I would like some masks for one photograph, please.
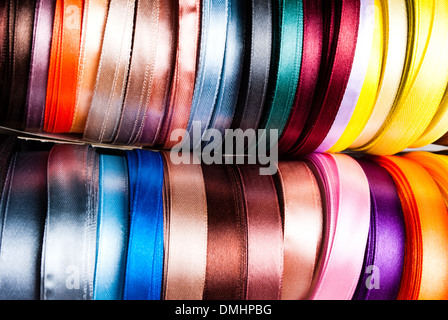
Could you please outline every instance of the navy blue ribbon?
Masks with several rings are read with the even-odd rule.
[[[163,249],[164,243],[163,224],[163,161],[161,155],[151,151],[139,150],[127,151],[127,156],[129,175],[130,197],[130,229],[124,292],[124,300],[161,300],[161,295],[163,268]]]

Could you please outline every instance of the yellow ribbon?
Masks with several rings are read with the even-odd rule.
[[[408,39],[407,40],[408,28],[408,16],[406,4],[406,0],[382,0],[382,10],[383,24],[384,50],[382,72],[375,105],[369,116],[367,123],[363,124],[362,130],[352,141],[350,148],[355,149],[367,144],[378,133],[386,119],[393,105],[399,89],[401,81],[405,63]]]
[[[432,120],[429,126],[420,138],[409,147],[413,148],[420,148],[428,145],[433,143],[442,137],[448,130],[448,88],[447,88],[444,95],[443,99],[438,110],[436,114]]]
[[[448,0],[408,0],[408,8],[410,23],[408,50],[403,81],[396,100],[390,113],[380,131],[372,141],[356,150],[381,155],[395,154],[405,149],[414,143],[426,130],[437,111],[442,99],[448,80],[448,43],[445,32],[448,28]]]

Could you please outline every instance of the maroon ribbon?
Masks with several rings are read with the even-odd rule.
[[[287,124],[279,142],[279,152],[284,155],[293,147],[299,138],[305,126],[306,121],[311,111],[314,95],[317,86],[322,54],[323,36],[323,6],[321,0],[303,0],[303,10],[304,16],[303,29],[303,42],[302,65],[295,101]]]
[[[324,20],[324,36],[322,60],[317,89],[308,119],[305,124],[304,129],[298,140],[290,153],[297,155],[309,154],[314,152],[320,145],[331,128],[338,111],[343,98],[352,67],[357,42],[360,8],[360,0],[332,0],[324,2],[323,12]]]

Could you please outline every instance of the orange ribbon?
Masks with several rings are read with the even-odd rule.
[[[44,131],[54,133],[63,133],[70,132],[73,120],[77,94],[78,72],[80,53],[81,34],[83,13],[83,6],[86,1],[80,0],[58,0],[56,4],[51,52],[47,90]]]
[[[374,159],[390,173],[395,182],[403,209],[406,233],[405,255],[402,279],[397,299],[402,300],[443,300],[448,299],[448,241],[448,212],[439,189],[430,174],[418,163],[402,157],[389,156],[387,157],[378,157]]]

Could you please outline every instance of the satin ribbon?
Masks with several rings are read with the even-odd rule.
[[[150,151],[135,150],[126,152],[129,170],[130,196],[130,227],[124,295],[125,300],[161,300],[164,246],[163,187],[164,174],[163,169],[163,161],[161,155]]]
[[[403,74],[406,56],[408,39],[408,16],[406,0],[389,1],[382,0],[382,11],[384,27],[383,60],[383,66],[375,104],[369,115],[368,111],[363,114],[367,119],[360,119],[359,123],[353,122],[353,125],[358,124],[362,132],[354,132],[350,140],[354,139],[349,147],[352,148],[358,148],[367,143],[372,139],[381,128],[387,117],[393,105],[399,89]],[[345,145],[337,148],[339,150],[345,149]],[[365,111],[364,106],[359,112]],[[335,152],[336,148],[331,150]]]
[[[127,145],[134,144],[142,132],[146,116],[152,116],[148,112],[149,108],[154,108],[155,103],[160,104],[155,108],[163,108],[166,103],[167,97],[167,77],[169,74],[164,71],[167,63],[171,63],[171,57],[172,43],[165,43],[163,39],[159,44],[159,39],[165,36],[166,32],[162,29],[164,26],[160,24],[160,13],[164,8],[163,1],[137,1],[136,13],[131,61],[129,75],[127,82],[127,87],[120,119],[114,142],[118,144],[123,144]],[[160,57],[158,46],[168,45],[168,49],[164,49],[165,56]],[[158,88],[161,84],[161,98]],[[157,67],[159,63],[162,63],[162,68]]]
[[[340,140],[347,129],[349,122],[353,121],[353,116],[360,99],[361,92],[366,79],[372,77],[368,72],[370,64],[372,47],[376,47],[373,52],[382,51],[377,48],[382,48],[382,44],[374,41],[374,33],[382,35],[381,20],[377,21],[381,14],[381,5],[380,0],[370,0],[368,1],[360,1],[360,17],[358,34],[355,53],[352,68],[345,92],[339,109],[331,128],[324,139],[321,144],[316,150],[318,152],[326,152]],[[379,55],[380,63],[383,55]],[[379,79],[379,70],[377,76]],[[363,104],[363,108],[367,107]]]
[[[279,0],[273,2],[274,13],[273,26],[273,53],[267,97],[267,102],[264,107],[265,109],[262,122],[260,128],[266,130],[259,140],[264,139],[270,140],[270,130],[277,130],[280,137],[288,121],[295,98],[301,67],[303,35],[303,4],[301,0]],[[275,147],[271,144],[271,148]]]
[[[98,214],[97,225],[97,239],[95,273],[93,288],[93,300],[123,300],[123,295],[127,252],[127,248],[129,233],[129,187],[127,163],[125,157],[116,155],[100,154],[99,159]]]
[[[200,123],[200,132],[196,133],[202,138],[210,122],[218,95],[224,62],[228,17],[228,0],[203,0],[202,5],[200,43],[198,61],[198,66],[194,92],[191,107],[190,115],[187,127],[187,131],[189,135],[193,135],[194,123]],[[196,149],[201,147],[201,140],[197,143],[190,139],[192,149]]]
[[[275,187],[272,176],[265,176],[259,175],[259,166],[240,165],[237,167],[242,185],[247,222],[247,279],[246,300],[279,300],[281,296],[283,265],[283,238],[281,214]]]
[[[169,103],[170,88],[172,79],[175,61],[176,40],[175,38],[177,18],[177,1],[169,0],[171,1],[161,1],[158,14],[158,19],[157,44],[154,68],[153,84],[146,113],[143,117],[143,125],[134,144],[146,146],[153,146],[156,142],[163,126],[163,118]]]
[[[424,147],[433,143],[437,141],[444,136],[447,131],[448,123],[448,90],[446,90],[444,96],[436,113],[424,133],[420,136],[418,140],[413,143],[409,148],[419,148]]]
[[[7,2],[8,9],[7,40],[1,45],[4,46],[4,54],[1,55],[4,60],[2,69],[4,80],[0,98],[1,116],[1,121],[3,125],[14,128],[22,128],[23,116],[27,93],[27,81],[30,69],[31,51],[33,35],[33,29],[35,5],[35,1],[25,0],[21,1],[15,0],[4,1]]]
[[[47,199],[48,203],[44,234],[44,240],[41,269],[41,289],[40,296],[42,300],[91,300],[93,296],[93,283],[95,266],[97,223],[98,156],[92,147],[87,146],[65,145],[55,145],[49,153],[47,185],[48,190]]]
[[[244,43],[244,32],[246,24],[246,14],[244,11],[244,2],[237,0],[228,0],[228,16],[226,40],[224,56],[224,62],[218,95],[208,127],[208,129],[218,130],[224,138],[226,129],[230,129],[236,109],[239,90],[243,71],[244,53],[245,48]],[[203,138],[206,145],[212,139],[206,133]]]
[[[281,300],[303,300],[307,298],[310,291],[315,270],[321,247],[321,243],[323,230],[323,211],[320,191],[315,177],[311,171],[305,163],[301,161],[295,162],[281,162],[278,166],[278,174],[275,179],[283,216],[284,251],[282,291]]]
[[[380,0],[373,1],[368,14],[373,21],[370,22],[369,34],[370,44],[369,51],[362,53],[368,60],[367,70],[364,74],[364,79],[358,80],[361,85],[361,90],[356,97],[349,98],[349,100],[355,98],[353,107],[354,107],[353,113],[349,116],[348,121],[341,126],[342,131],[342,135],[338,136],[339,139],[330,148],[330,144],[325,145],[325,148],[317,149],[323,152],[327,151],[333,153],[342,151],[348,148],[351,144],[358,136],[368,120],[376,101],[377,91],[382,74],[383,60],[383,50],[385,33],[384,29],[383,6]],[[351,71],[357,73],[355,66]],[[359,38],[363,38],[362,34]]]
[[[178,129],[187,129],[193,97],[195,85],[195,79],[197,71],[197,56],[200,32],[201,0],[180,0],[178,3],[178,12],[179,14],[177,28],[177,46],[176,50],[174,71],[170,89],[169,101],[167,109],[162,120],[163,126],[162,130],[157,138],[156,145],[166,149],[170,149],[180,142],[178,141],[171,141],[172,132]]]
[[[46,211],[46,181],[48,152],[23,152],[15,155],[11,163],[9,171],[9,182],[4,192],[5,201],[2,206],[1,219],[2,217],[0,261],[0,300],[38,300],[40,291],[40,270],[39,265],[41,260],[43,236]]]
[[[28,85],[27,97],[25,106],[24,127],[25,131],[38,132],[43,131],[44,125],[44,120],[46,96],[48,74],[52,36],[52,32],[55,10],[55,1],[51,0],[38,0],[35,7],[33,37]]]
[[[308,300],[347,300],[352,299],[361,273],[368,236],[370,219],[370,202],[369,185],[363,170],[355,160],[347,155],[314,154],[306,157],[307,163],[315,175],[321,191],[324,211],[324,220],[325,227],[323,235],[321,252],[314,276],[312,287]]]
[[[49,66],[47,88],[44,127],[44,131],[52,133],[66,133],[70,131],[72,124],[74,115],[78,86],[78,73],[81,51],[81,39],[83,12],[84,1],[80,0],[58,0],[56,3],[52,38],[50,62]]]
[[[247,279],[247,222],[244,206],[242,186],[236,170],[233,166],[215,165],[202,165],[207,201],[207,260],[203,300],[242,300],[246,299]]]
[[[246,45],[245,60],[243,67],[243,74],[237,108],[234,117],[231,128],[245,131],[249,129],[258,129],[266,99],[272,50],[272,27],[273,21],[271,0],[251,0],[250,4],[246,4],[246,8],[248,23],[245,36]]]
[[[448,1],[412,1],[411,33],[406,66],[401,88],[391,113],[375,138],[358,150],[380,155],[386,155],[398,153],[413,144],[425,131],[436,113],[443,96],[448,80],[448,62],[446,58],[448,51],[448,44],[444,30],[448,29],[448,12],[444,9],[448,6]]]
[[[434,180],[438,186],[447,207],[448,207],[448,180],[447,182],[448,175],[448,156],[441,154],[435,154],[428,152],[412,152],[402,155],[406,158],[418,163],[425,168],[425,169],[431,176]]]
[[[78,77],[76,98],[74,106],[73,119],[71,125],[70,132],[75,133],[83,133],[87,119],[96,83],[96,79],[101,55],[101,48],[103,41],[103,36],[105,29],[109,3],[109,0],[87,0],[84,5],[81,40],[80,55],[78,69]]]
[[[364,263],[359,282],[353,298],[355,300],[395,300],[397,296],[401,281],[405,249],[405,230],[403,212],[397,190],[392,178],[385,169],[372,161],[363,160],[358,160],[366,175],[370,185],[371,203],[371,214],[369,235],[366,250]]]
[[[396,185],[403,209],[406,235],[405,253],[402,279],[397,298],[399,300],[443,300],[447,298],[448,292],[448,278],[447,273],[448,259],[447,254],[448,218],[447,209],[437,185],[431,176],[422,166],[415,162],[401,157],[390,156],[386,157],[376,157],[375,161],[385,168],[392,176]]]
[[[312,104],[317,87],[324,40],[323,19],[323,4],[321,0],[303,0],[303,43],[300,74],[298,80],[296,95],[288,121],[279,140],[279,154],[288,154],[299,138],[304,128],[307,119],[312,109]]]
[[[314,152],[322,142],[330,129],[333,123],[338,111],[346,89],[352,67],[356,46],[359,26],[360,0],[345,0],[340,2],[334,1],[326,2],[327,6],[324,6],[324,28],[325,32],[323,48],[324,53],[318,87],[310,114],[306,122],[305,128],[293,149],[293,154],[308,154]]]
[[[207,202],[202,170],[201,166],[196,164],[197,160],[191,158],[187,164],[173,164],[168,153],[163,153],[165,161],[164,198],[165,203],[164,207],[166,224],[165,229],[165,254],[163,300],[202,300],[204,291],[206,270],[207,246]]]
[[[134,22],[135,0],[110,0],[108,9],[106,27],[104,32],[101,53],[96,82],[91,104],[85,126],[83,138],[87,141],[102,142],[112,142],[115,136],[122,109],[129,72],[132,45],[132,41]]]

